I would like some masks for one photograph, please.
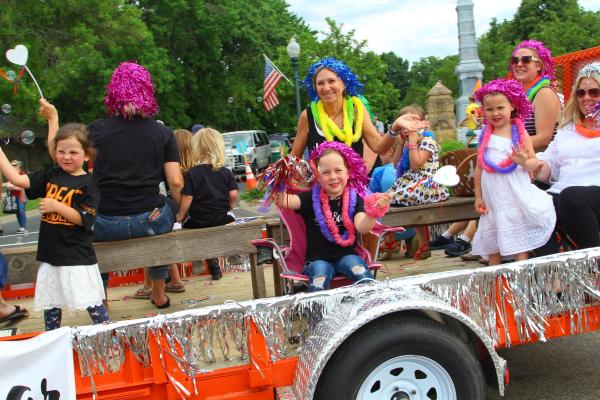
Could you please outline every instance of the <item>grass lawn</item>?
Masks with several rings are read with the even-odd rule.
[[[26,209],[27,211],[35,209],[37,209],[39,204],[40,199],[36,199],[34,200],[28,200],[26,205]],[[12,215],[16,215],[14,214],[4,214],[0,208],[0,216]]]

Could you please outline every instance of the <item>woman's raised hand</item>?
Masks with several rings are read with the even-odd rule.
[[[413,114],[404,114],[395,120],[392,125],[392,129],[395,131],[399,130],[416,131],[429,128],[429,122],[425,120],[421,120],[420,116]]]

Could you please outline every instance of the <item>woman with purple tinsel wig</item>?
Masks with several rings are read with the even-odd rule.
[[[522,86],[527,95],[528,101],[533,105],[533,113],[524,120],[525,128],[531,138],[534,150],[540,151],[546,148],[556,133],[556,129],[561,110],[560,99],[550,84],[554,76],[554,62],[550,50],[546,48],[542,42],[534,40],[526,40],[515,47],[509,61],[509,77],[516,79]]]
[[[353,148],[363,159],[365,155],[363,149],[364,143],[375,153],[384,154],[390,147],[401,130],[419,130],[428,126],[416,116],[408,115],[399,118],[391,125],[387,135],[380,135],[370,119],[361,94],[363,85],[358,78],[346,64],[332,57],[320,59],[310,67],[304,82],[312,102],[302,113],[299,119],[295,139],[291,154],[301,158],[306,147],[311,151],[320,143],[327,141],[336,141],[344,143]]]
[[[310,277],[308,291],[316,291],[329,288],[332,278],[336,275],[343,275],[355,282],[374,278],[364,261],[356,252],[358,234],[365,234],[373,228],[377,218],[381,217],[388,211],[391,195],[378,193],[363,197],[368,180],[365,162],[352,148],[339,142],[332,141],[322,143],[311,153],[310,162],[315,179],[311,190],[297,194],[280,193],[274,196],[277,207],[293,209],[303,218],[306,228],[306,264],[303,273]]]
[[[536,179],[548,182],[552,185],[547,192],[553,197],[558,219],[558,223],[574,242],[578,248],[587,248],[600,246],[600,99],[600,62],[596,61],[586,65],[579,71],[563,113],[562,121],[555,138],[543,153],[538,153],[539,164],[536,170]],[[536,255],[545,255],[558,252],[558,246],[553,237],[543,248],[536,250]]]
[[[173,201],[179,203],[183,180],[180,168],[178,148],[172,131],[152,118],[158,111],[151,74],[143,66],[130,62],[123,62],[115,70],[107,87],[107,92],[104,102],[110,117],[94,121],[88,128],[97,152],[93,172],[101,197],[94,229],[94,240],[99,241],[111,241],[163,234],[172,231],[177,206]],[[168,308],[171,302],[165,292],[165,280],[168,276],[168,266],[153,266],[148,270],[153,287],[148,296],[157,308]],[[159,194],[159,184],[165,175],[173,200]]]

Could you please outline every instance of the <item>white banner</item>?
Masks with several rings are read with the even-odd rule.
[[[71,343],[71,328],[66,327],[41,334],[31,339],[18,341],[0,341],[0,400],[76,400],[76,394],[74,376],[73,353]]]

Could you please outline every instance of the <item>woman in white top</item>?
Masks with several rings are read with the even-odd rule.
[[[555,138],[544,152],[536,154],[540,164],[535,173],[538,180],[549,182],[552,186],[548,191],[553,197],[559,224],[580,248],[600,247],[600,110],[600,62],[594,62],[583,67],[577,77],[568,102],[563,112],[563,118]],[[549,254],[559,251],[552,238],[543,248],[536,250],[536,254],[541,255]]]

